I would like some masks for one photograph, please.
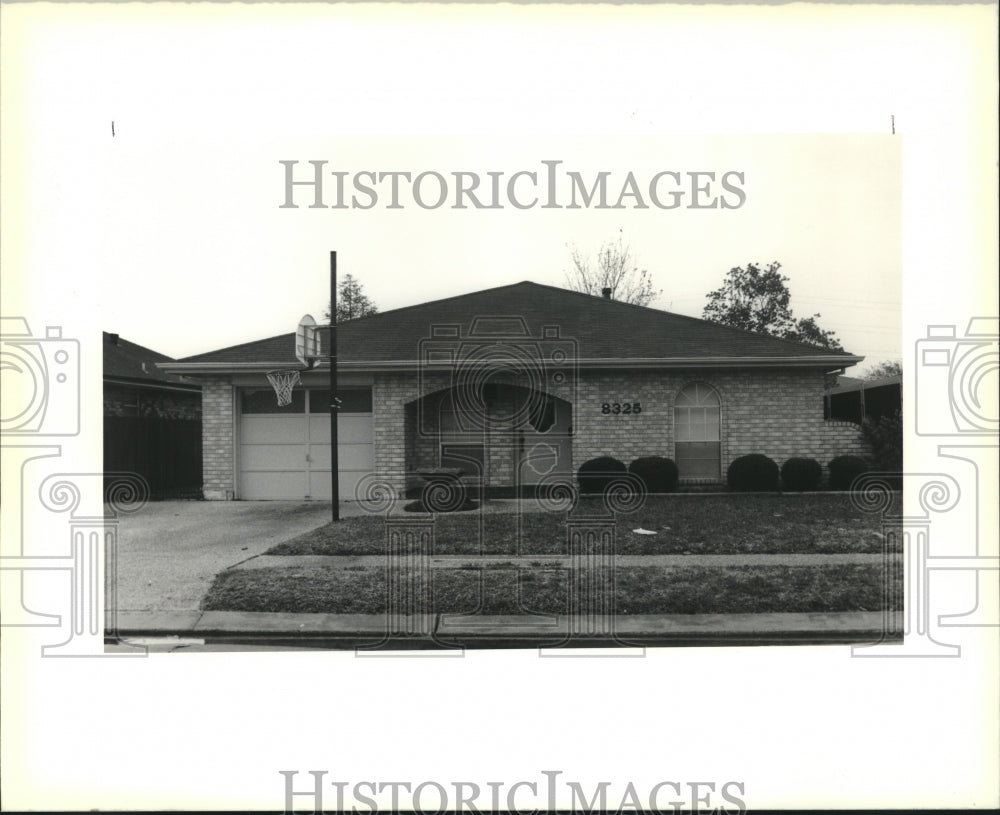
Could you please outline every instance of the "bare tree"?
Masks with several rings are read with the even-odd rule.
[[[611,289],[611,298],[620,301],[645,306],[654,298],[661,294],[663,290],[654,290],[650,273],[636,264],[629,245],[625,243],[620,231],[617,241],[602,244],[595,258],[591,258],[574,245],[571,249],[572,271],[566,273],[566,283],[570,289],[588,294],[600,296],[604,289]]]

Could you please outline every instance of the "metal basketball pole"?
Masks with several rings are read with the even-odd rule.
[[[338,444],[338,412],[337,339],[336,319],[337,275],[337,262],[336,251],[330,251],[330,305],[329,376],[330,403],[331,457],[332,513],[332,522],[340,521],[339,506],[339,467]]]

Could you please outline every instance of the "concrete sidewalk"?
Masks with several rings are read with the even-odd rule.
[[[636,645],[758,644],[827,643],[873,643],[884,639],[888,617],[881,612],[635,615],[617,615],[613,621],[613,635],[603,632],[570,636],[570,632],[588,631],[586,619],[563,616],[507,615],[502,616],[439,614],[429,615],[423,620],[408,618],[410,625],[426,624],[421,632],[390,632],[388,616],[383,614],[309,614],[207,611],[183,613],[121,612],[117,620],[117,634],[124,647],[131,641],[175,638],[204,643],[314,647],[339,649],[381,645],[394,649],[465,647],[530,647],[572,642],[585,645],[615,644],[615,638]],[[110,635],[114,621],[108,619]]]

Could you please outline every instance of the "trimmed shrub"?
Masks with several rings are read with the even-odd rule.
[[[678,483],[679,474],[677,464],[671,459],[659,456],[640,457],[629,465],[628,471],[642,480],[648,493],[665,493],[674,491]]]
[[[777,464],[767,456],[760,454],[750,454],[735,459],[729,466],[727,472],[727,481],[729,488],[738,491],[770,491],[778,489],[779,481],[779,469]]]
[[[615,474],[628,472],[625,464],[611,456],[602,456],[584,462],[580,467],[577,474],[577,479],[581,494],[601,494],[613,479]]]
[[[897,411],[891,415],[884,415],[876,422],[869,418],[865,419],[862,425],[862,434],[871,447],[874,465],[879,471],[888,472],[901,472],[903,465],[903,423],[901,413]]]
[[[836,457],[828,463],[829,475],[829,487],[833,490],[848,490],[856,477],[871,470],[865,459],[852,455],[845,455]]]
[[[811,491],[817,489],[822,476],[822,468],[817,460],[810,458],[793,458],[784,461],[780,472],[783,488],[792,491]]]

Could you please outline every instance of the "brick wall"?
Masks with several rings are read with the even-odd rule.
[[[513,425],[509,423],[507,427],[501,426],[491,427],[487,437],[486,464],[487,468],[486,479],[486,486],[508,486],[514,483],[516,477],[515,468],[515,439]]]
[[[857,424],[825,421],[823,415],[824,375],[816,371],[770,370],[747,372],[712,370],[679,372],[584,373],[581,377],[578,402],[574,414],[574,468],[596,456],[611,455],[627,464],[641,455],[674,456],[673,413],[676,396],[688,383],[701,382],[714,388],[721,401],[720,435],[723,476],[731,460],[750,453],[763,453],[780,464],[792,456],[816,458],[824,467],[837,454],[868,455]],[[641,404],[641,414],[603,414],[603,403]]]
[[[375,377],[372,391],[374,454],[375,469],[399,494],[406,490],[407,455],[408,443],[406,431],[408,426],[413,428],[420,415],[415,406],[407,406],[419,396],[420,385],[416,376],[408,374],[383,374]],[[412,454],[414,441],[410,440],[409,445]],[[412,418],[405,417],[408,412]]]
[[[226,378],[211,378],[204,380],[202,390],[203,493],[205,500],[232,500],[235,494],[234,429],[233,385]]]
[[[577,391],[577,399],[573,409],[573,467],[575,472],[587,460],[601,456],[612,456],[627,464],[639,456],[655,455],[673,457],[672,423],[673,393],[677,380],[669,374],[641,371],[619,373],[581,372]],[[602,406],[606,403],[612,406],[628,404],[633,410],[630,414],[602,413]],[[642,412],[633,412],[636,402]]]
[[[647,371],[597,372],[585,371],[550,391],[553,395],[573,401],[573,466],[575,471],[585,460],[608,454],[627,463],[646,454],[674,457],[673,410],[677,394],[690,382],[705,383],[715,389],[721,400],[720,435],[723,477],[730,461],[744,454],[764,453],[780,464],[790,456],[815,457],[824,467],[837,454],[868,454],[857,425],[823,420],[824,375],[818,371],[766,370],[747,372],[708,369],[671,372]],[[413,375],[383,375],[376,377],[373,393],[375,420],[375,463],[377,472],[400,490],[405,489],[404,473],[419,468],[437,466],[437,443],[424,432],[414,433],[422,417],[434,409],[435,399],[418,399],[451,386],[451,377],[442,373],[417,377]],[[513,465],[492,443],[487,446],[487,483],[501,483]],[[640,405],[640,413],[604,413],[603,404]]]
[[[862,457],[870,457],[872,451],[860,432],[860,425],[852,422],[840,421],[825,421],[822,428],[823,434],[820,442],[817,446],[814,456],[823,465],[825,470],[828,462],[833,458],[840,455],[854,455]]]
[[[674,458],[673,410],[676,396],[685,385],[696,381],[713,387],[721,398],[721,437],[722,475],[733,458],[750,453],[764,453],[780,464],[792,455],[816,458],[824,467],[837,454],[868,454],[856,424],[823,421],[824,375],[819,371],[762,370],[750,372],[727,370],[583,372],[551,386],[550,393],[573,403],[573,470],[590,458],[608,454],[627,463],[641,456],[656,455]],[[376,374],[373,387],[373,423],[375,471],[401,493],[407,488],[406,474],[421,468],[438,466],[438,446],[425,421],[422,433],[419,425],[436,401],[420,398],[449,389],[453,380],[449,374]],[[233,386],[224,378],[205,379],[202,394],[204,469],[204,494],[207,499],[232,499],[235,489]],[[508,433],[503,439],[491,439],[487,449],[488,483],[501,483],[513,469]],[[602,404],[640,404],[640,413],[603,414]],[[523,380],[510,380],[511,384],[523,385]]]

